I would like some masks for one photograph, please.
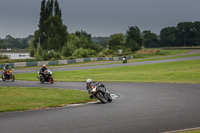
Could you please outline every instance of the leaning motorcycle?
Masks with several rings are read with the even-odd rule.
[[[48,82],[51,84],[53,84],[53,79],[52,74],[53,72],[49,69],[47,70],[45,70],[43,75],[44,76],[40,75],[40,71],[38,71],[38,73],[40,76],[41,77],[37,77],[40,81],[41,83]]]
[[[103,84],[103,86],[95,84],[96,83],[92,83],[91,85],[91,89],[90,94],[95,98],[99,99],[102,103],[111,102],[112,102],[112,98],[110,94],[107,90]]]
[[[15,77],[13,73],[13,70],[6,70],[4,75],[4,71],[2,71],[2,79],[3,81],[10,80],[13,82],[15,79]]]

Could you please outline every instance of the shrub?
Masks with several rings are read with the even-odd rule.
[[[0,59],[9,59],[7,55],[2,55],[0,52]]]
[[[73,54],[71,55],[78,58],[92,57],[98,56],[97,55],[96,51],[90,49],[86,49],[80,48],[76,50],[75,50]]]
[[[46,60],[44,61],[51,60],[61,59],[61,53],[59,52],[55,52],[54,50],[48,51],[43,50],[40,46],[38,49],[38,51],[35,55],[36,59],[39,61]]]
[[[107,49],[101,52],[104,54],[107,55],[112,55],[116,53],[115,51],[110,49]]]

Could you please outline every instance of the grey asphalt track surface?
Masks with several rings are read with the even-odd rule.
[[[106,82],[105,84],[110,93],[120,96],[112,102],[107,104],[97,103],[92,103],[75,106],[68,106],[60,108],[55,108],[39,110],[24,111],[16,112],[0,113],[0,133],[73,133],[103,133],[157,133],[188,128],[200,127],[200,85],[198,84],[150,83],[116,83]],[[20,86],[33,87],[38,86],[42,87],[66,89],[72,89],[85,90],[85,82],[56,82],[53,84],[46,83],[42,84],[34,81],[20,81],[10,82],[8,81],[4,82],[0,80],[0,86]]]

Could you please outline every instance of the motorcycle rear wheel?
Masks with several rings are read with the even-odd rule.
[[[40,76],[40,82],[43,83],[44,83],[44,80],[42,76]]]

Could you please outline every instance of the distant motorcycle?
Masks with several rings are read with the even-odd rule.
[[[36,77],[40,80],[41,83],[48,82],[51,84],[53,84],[53,79],[52,74],[53,72],[49,69],[47,70],[45,70],[43,76],[41,74],[40,77]],[[38,74],[40,74],[40,71],[38,71]]]
[[[6,70],[4,75],[4,71],[2,71],[2,79],[3,81],[10,80],[13,82],[15,79],[15,77],[13,73],[13,70]]]
[[[127,63],[127,59],[125,58],[123,58],[123,64],[126,64]]]
[[[89,93],[94,97],[92,98],[96,98],[99,99],[102,103],[111,102],[112,102],[112,98],[110,94],[105,87],[105,86],[100,83],[99,84],[93,83],[92,82],[90,86],[91,88],[91,89]]]

